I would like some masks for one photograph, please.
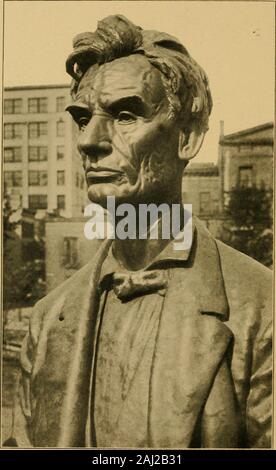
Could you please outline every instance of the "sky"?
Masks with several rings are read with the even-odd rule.
[[[202,66],[208,75],[214,104],[208,131],[202,148],[195,162],[217,161],[220,121],[224,120],[224,132],[227,134],[274,120],[274,2],[198,1],[14,1],[5,1],[4,22],[4,86],[36,85],[47,84],[70,84],[70,78],[65,71],[65,61],[72,48],[72,37],[82,32],[96,30],[97,21],[109,15],[121,13],[144,29],[154,29],[167,32],[180,39],[194,59]]]

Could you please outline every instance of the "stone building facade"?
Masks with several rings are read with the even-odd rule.
[[[274,127],[272,122],[230,134],[224,135],[222,130],[219,143],[218,167],[220,178],[220,211],[223,211],[224,205],[227,201],[227,197],[229,193],[233,188],[238,186],[245,187],[263,187],[269,191],[273,189],[273,147]]]
[[[100,246],[101,240],[88,240],[84,234],[84,226],[87,219],[82,217],[69,219],[54,218],[46,220],[46,281],[47,291],[49,291],[67,279],[92,258]]]
[[[37,218],[44,217],[45,213],[58,210],[62,217],[73,217],[81,215],[85,204],[86,196],[84,188],[84,179],[80,159],[76,147],[75,138],[76,126],[65,109],[70,102],[70,89],[68,85],[48,85],[42,86],[8,87],[4,89],[4,119],[3,140],[4,182],[5,192],[9,195],[13,208],[35,210]]]
[[[212,163],[191,163],[186,167],[184,174],[182,186],[182,194],[184,203],[188,203],[193,205],[193,212],[200,217],[208,217],[216,215],[218,213],[219,203],[219,177],[218,166]]]

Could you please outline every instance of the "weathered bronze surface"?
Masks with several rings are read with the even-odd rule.
[[[104,242],[96,257],[63,284],[58,287],[36,305],[21,355],[22,377],[19,402],[15,410],[14,436],[18,446],[67,447],[151,447],[200,448],[271,447],[271,300],[272,283],[270,271],[251,259],[214,239],[200,222],[196,220],[192,248],[187,251],[174,251],[172,240],[117,240]],[[142,203],[181,203],[182,174],[189,160],[197,154],[207,130],[212,104],[207,77],[178,40],[164,33],[142,30],[120,15],[101,21],[96,32],[79,35],[74,42],[74,50],[67,61],[67,70],[72,77],[72,104],[68,109],[80,128],[78,147],[83,159],[90,200],[105,207],[107,196],[114,195],[117,205],[126,201],[136,206]]]

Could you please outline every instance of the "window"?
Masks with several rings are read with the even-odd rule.
[[[21,187],[22,185],[22,172],[20,171],[5,171],[4,174],[4,183],[6,187]]]
[[[62,121],[58,121],[57,124],[57,132],[56,132],[58,137],[63,137],[65,134],[65,123]]]
[[[84,185],[84,179],[83,175],[82,175],[77,172],[75,177],[76,187],[78,187],[82,189],[83,189]]]
[[[32,122],[34,123],[29,123],[28,130],[29,139],[30,138],[37,138],[44,135],[47,135],[47,122]]]
[[[4,148],[4,161],[7,162],[21,162],[22,160],[22,151],[21,147],[8,147]]]
[[[32,186],[46,186],[47,184],[47,172],[45,171],[29,171],[29,185]]]
[[[239,186],[242,187],[252,187],[253,181],[253,173],[252,166],[241,166],[243,167],[239,167]]]
[[[34,209],[47,209],[47,195],[30,195],[29,198],[29,208]]]
[[[211,197],[209,192],[200,192],[199,197],[200,195],[200,202],[199,200],[200,205],[199,209],[201,214],[206,213],[210,213],[211,211]]]
[[[47,113],[47,98],[29,98],[28,101],[28,112],[31,113]]]
[[[57,171],[57,185],[62,186],[65,184],[65,171],[63,170],[59,171]]]
[[[47,159],[47,155],[48,151],[47,146],[31,146],[30,145],[28,155],[29,153],[29,161],[46,161]]]
[[[65,208],[65,195],[58,195],[57,198],[57,208],[60,210],[64,210]]]
[[[65,147],[63,145],[59,145],[58,147],[57,145],[57,160],[61,160],[64,159],[65,155]]]
[[[64,264],[66,268],[77,268],[78,266],[78,239],[75,237],[65,237],[64,240],[64,252],[63,256]]]
[[[22,124],[20,123],[8,123],[4,125],[4,138],[7,139],[21,138],[22,136]]]
[[[59,112],[64,112],[65,110],[65,97],[57,97],[56,100],[56,111]]]
[[[4,114],[13,114],[22,113],[22,99],[5,99],[4,102]]]

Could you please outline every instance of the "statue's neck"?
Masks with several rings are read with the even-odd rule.
[[[173,237],[172,223],[172,215],[178,214],[179,219],[178,220],[179,228],[182,229],[184,225],[184,210],[181,200],[178,207],[178,210],[172,211],[172,206],[168,204],[169,211],[162,213],[156,222],[152,225],[148,224],[148,229],[146,234],[146,238],[139,238],[139,219],[137,220],[136,227],[136,234],[135,239],[128,239],[122,240],[117,235],[113,245],[113,254],[121,265],[125,268],[132,271],[142,269],[152,262],[157,255],[163,250]]]

